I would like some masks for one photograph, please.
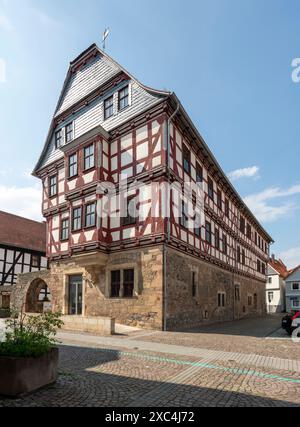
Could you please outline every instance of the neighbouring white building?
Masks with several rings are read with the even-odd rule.
[[[268,313],[280,313],[285,312],[286,308],[285,298],[286,288],[285,279],[289,273],[286,266],[282,260],[277,260],[273,255],[269,262],[268,267],[268,275],[266,289],[266,299],[267,309]]]
[[[292,270],[286,278],[286,304],[287,312],[289,313],[300,310],[300,266],[299,266]]]

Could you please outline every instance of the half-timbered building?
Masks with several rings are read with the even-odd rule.
[[[50,128],[48,136],[33,174],[43,182],[43,214],[47,222],[47,254],[50,264],[50,273],[41,277],[29,275],[22,278],[21,283],[27,283],[29,295],[33,294],[32,287],[46,283],[51,292],[53,309],[69,315],[114,317],[121,323],[149,328],[170,329],[261,314],[266,310],[265,295],[266,267],[269,257],[269,246],[272,239],[247,207],[226,176],[175,94],[146,87],[96,45],[92,45],[71,63]],[[187,181],[193,184],[201,184],[203,195],[202,221],[199,225],[185,202],[179,202],[172,196],[163,196],[166,184],[181,186]],[[112,186],[122,202],[110,200],[106,215],[99,211],[99,205]],[[136,214],[120,215],[120,211],[132,203]],[[122,197],[125,179],[127,192],[126,197]],[[171,215],[163,215],[165,204]],[[195,198],[192,191],[190,201]]]
[[[46,245],[46,227],[45,223],[34,221],[0,211],[0,308],[6,309],[10,309],[10,298],[13,287],[17,282],[17,278],[18,274],[24,273],[37,272],[47,268]]]

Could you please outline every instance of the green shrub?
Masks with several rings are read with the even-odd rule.
[[[58,329],[62,327],[63,323],[61,319],[61,314],[50,313],[46,313],[41,315],[33,316],[23,314],[19,315],[14,314],[13,318],[6,321],[7,330],[5,342],[0,343],[0,356],[13,357],[39,357],[49,352],[52,347],[58,344],[55,338]]]

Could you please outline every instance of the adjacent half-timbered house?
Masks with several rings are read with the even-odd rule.
[[[23,277],[21,283],[27,283],[29,297],[33,288],[41,285],[40,279],[47,283],[52,296],[52,308],[70,316],[112,316],[122,323],[150,328],[168,329],[261,314],[266,310],[265,297],[266,267],[269,257],[269,245],[272,239],[249,210],[226,176],[174,93],[155,90],[143,85],[114,60],[94,44],[71,63],[50,128],[48,136],[34,173],[43,183],[43,213],[47,223],[47,253],[50,263],[49,275]],[[202,190],[201,223],[190,206],[198,203],[192,190],[179,202],[170,186],[183,187],[187,181]]]
[[[45,223],[41,223],[0,211],[0,308],[6,309],[10,308],[10,297],[12,288],[17,282],[17,278],[18,274],[36,272],[47,268],[46,245],[46,227]]]

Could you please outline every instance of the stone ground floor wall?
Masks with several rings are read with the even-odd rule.
[[[116,319],[117,323],[145,328],[162,330],[164,325],[164,264],[163,245],[142,249],[138,248],[110,254],[86,254],[50,264],[50,270],[20,275],[16,286],[12,294],[12,305],[19,309],[23,306],[30,310],[34,307],[34,300],[40,288],[46,283],[51,294],[53,311],[58,311],[65,315],[69,315],[68,296],[69,275],[83,275],[83,317],[107,317]],[[188,255],[168,248],[166,257],[167,265],[167,296],[166,300],[167,314],[167,326],[169,330],[175,330],[202,325],[202,324],[229,321],[246,317],[262,315],[266,312],[265,295],[265,283],[238,276]],[[121,270],[134,269],[134,298],[110,298],[110,283],[111,271]],[[225,307],[218,307],[218,292],[226,294]],[[193,272],[195,285],[193,290]]]
[[[172,249],[168,249],[167,258],[167,279],[168,277],[167,308],[168,317],[167,324],[169,330],[176,330],[187,327],[194,327],[205,324],[236,320],[247,317],[264,315],[266,312],[265,297],[265,283],[239,276],[190,256],[176,251]],[[218,292],[225,293],[225,307],[218,307]],[[194,291],[193,288],[193,272],[194,274]]]

